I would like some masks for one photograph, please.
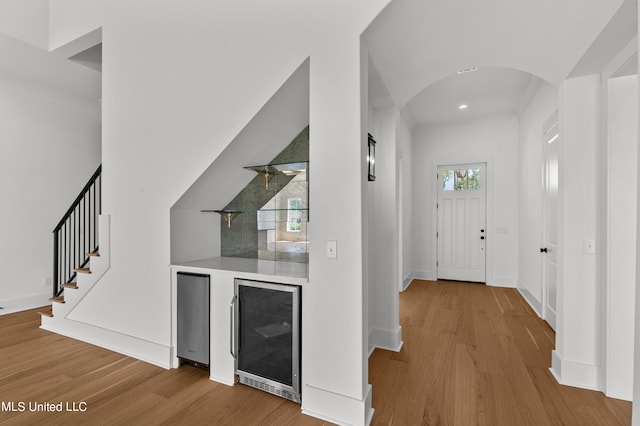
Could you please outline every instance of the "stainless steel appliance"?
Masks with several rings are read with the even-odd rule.
[[[178,272],[177,277],[177,355],[181,362],[191,364],[203,368],[208,368],[210,356],[210,312],[209,308],[210,276],[206,275]]]
[[[300,287],[296,286],[253,281],[235,278],[235,295],[231,303],[232,329],[231,353],[235,359],[235,371],[239,378],[239,382],[300,403]]]

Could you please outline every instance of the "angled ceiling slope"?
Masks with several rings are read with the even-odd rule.
[[[625,1],[603,30],[594,41],[586,52],[578,62],[570,74],[570,78],[601,72],[628,43],[638,35],[638,7],[637,0],[625,0]]]
[[[97,102],[101,92],[101,81],[99,73],[61,58],[45,50],[0,33],[0,72],[12,78],[27,80],[41,85],[61,91],[90,102]]]
[[[102,69],[102,27],[93,30],[67,43],[56,48],[51,51],[54,55],[67,59],[101,73]]]
[[[243,188],[255,177],[256,173],[243,168],[247,166],[266,164],[286,147],[309,123],[309,61],[307,58],[251,120],[173,206],[172,209],[221,209]]]

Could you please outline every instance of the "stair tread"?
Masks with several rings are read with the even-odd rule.
[[[58,297],[53,297],[49,298],[50,301],[60,303],[65,303],[64,298],[63,296],[56,296]]]
[[[76,282],[72,282],[70,283],[64,283],[60,286],[63,288],[77,289],[78,287]]]
[[[42,315],[40,316],[53,317],[53,313],[51,312],[45,312],[39,311],[38,314]]]
[[[100,253],[98,252],[90,252],[86,253],[86,256],[93,257],[99,257],[100,255]]]
[[[90,268],[77,268],[73,270],[76,271],[74,272],[81,273],[90,274],[91,272]]]

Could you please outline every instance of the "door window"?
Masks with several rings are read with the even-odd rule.
[[[443,173],[442,185],[444,191],[454,191],[475,190],[479,190],[481,186],[481,173],[479,168],[472,168],[466,169],[445,170]]]

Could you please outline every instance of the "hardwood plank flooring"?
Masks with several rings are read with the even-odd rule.
[[[376,349],[369,360],[369,379],[373,386],[374,425],[581,425],[631,425],[631,403],[604,397],[602,393],[559,385],[548,370],[555,339],[554,331],[538,317],[515,289],[498,288],[477,284],[443,281],[416,281],[399,297],[404,346],[399,353]]]
[[[177,424],[194,425],[206,424],[225,425],[321,425],[327,423],[302,414],[299,405],[273,395],[240,385],[232,387],[210,381],[206,371],[189,366],[168,370],[94,346],[39,329],[40,317],[36,312],[42,308],[0,317],[0,402],[15,402],[14,411],[0,408],[0,425],[72,425],[76,424],[143,425]],[[31,412],[28,403],[76,403],[76,409],[85,408],[79,403],[86,403],[86,411],[46,412]],[[25,411],[20,411],[19,401],[26,404]]]
[[[373,386],[374,425],[630,425],[631,403],[607,398],[601,393],[558,385],[548,371],[555,336],[552,330],[538,318],[515,290],[463,283],[414,281],[407,291],[400,295],[404,346],[400,353],[376,349],[370,358],[370,382]],[[210,381],[207,372],[190,366],[167,370],[100,348],[39,329],[40,317],[35,310],[0,316],[0,402],[86,403],[86,411],[66,412],[25,412],[0,410],[0,425],[58,425],[81,424],[138,425],[208,424],[217,425],[320,425],[328,423],[302,414],[299,405],[275,396],[241,385],[230,387]]]

